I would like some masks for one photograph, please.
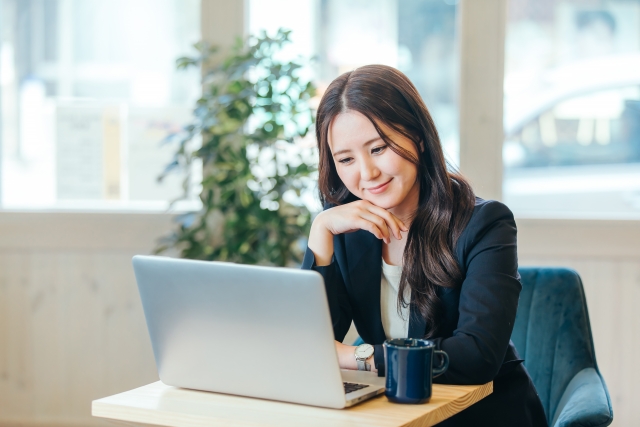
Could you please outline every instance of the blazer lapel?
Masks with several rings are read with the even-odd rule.
[[[345,235],[345,247],[348,260],[351,298],[359,303],[352,307],[354,311],[354,322],[361,336],[368,344],[381,344],[386,338],[381,320],[380,297],[382,258],[382,242],[368,231],[360,230]]]

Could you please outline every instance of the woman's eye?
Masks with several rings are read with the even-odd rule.
[[[372,154],[378,154],[382,152],[386,147],[386,145],[381,146],[377,147],[376,147],[371,150]]]
[[[349,163],[352,159],[353,158],[344,158],[339,160],[339,163],[345,164]]]

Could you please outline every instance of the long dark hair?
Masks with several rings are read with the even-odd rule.
[[[438,287],[453,288],[460,286],[463,279],[463,273],[454,255],[457,241],[472,214],[475,203],[475,196],[469,183],[449,166],[445,160],[436,128],[427,108],[414,85],[403,73],[391,67],[380,65],[369,65],[344,73],[331,83],[322,97],[317,113],[316,134],[319,151],[319,189],[321,201],[340,205],[357,199],[346,187],[339,178],[328,143],[328,130],[333,119],[339,114],[350,110],[359,112],[369,119],[381,137],[395,153],[416,165],[418,169],[419,191],[418,208],[410,228],[403,256],[403,266],[398,295],[398,308],[413,304],[412,312],[424,316],[427,321],[427,337],[435,336],[438,331],[438,322],[442,308],[437,292]],[[381,130],[381,123],[410,139],[415,145],[418,154],[418,158],[400,147]],[[407,286],[411,289],[412,302],[405,301],[404,294]]]

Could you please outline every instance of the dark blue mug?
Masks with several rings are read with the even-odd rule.
[[[385,354],[386,378],[385,394],[390,402],[420,404],[429,401],[432,393],[432,380],[446,371],[449,364],[449,359],[447,353],[437,349],[433,341],[422,339],[401,338],[397,339],[386,340],[383,345]],[[441,356],[441,362],[439,366],[433,368],[433,359],[436,354]]]

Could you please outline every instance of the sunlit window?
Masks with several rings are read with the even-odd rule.
[[[165,209],[169,201],[181,195],[180,177],[170,177],[160,185],[155,180],[170,159],[172,147],[159,145],[161,140],[188,120],[192,106],[200,92],[198,70],[175,71],[175,58],[190,52],[190,46],[200,38],[200,1],[194,0],[0,0],[0,107],[1,133],[1,204],[3,208]]]
[[[291,29],[293,43],[286,54],[317,58],[308,71],[321,91],[339,74],[367,64],[384,64],[396,67],[408,75],[417,87],[434,118],[448,158],[455,166],[459,162],[457,90],[458,82],[457,69],[458,63],[456,33],[457,0],[250,0],[249,5],[249,29],[253,34],[263,30],[273,34],[279,26]]]
[[[585,0],[510,0],[506,40],[505,69],[505,140],[503,154],[505,166],[504,199],[517,212],[543,215],[636,216],[640,213],[640,0],[610,0],[597,2]]]

